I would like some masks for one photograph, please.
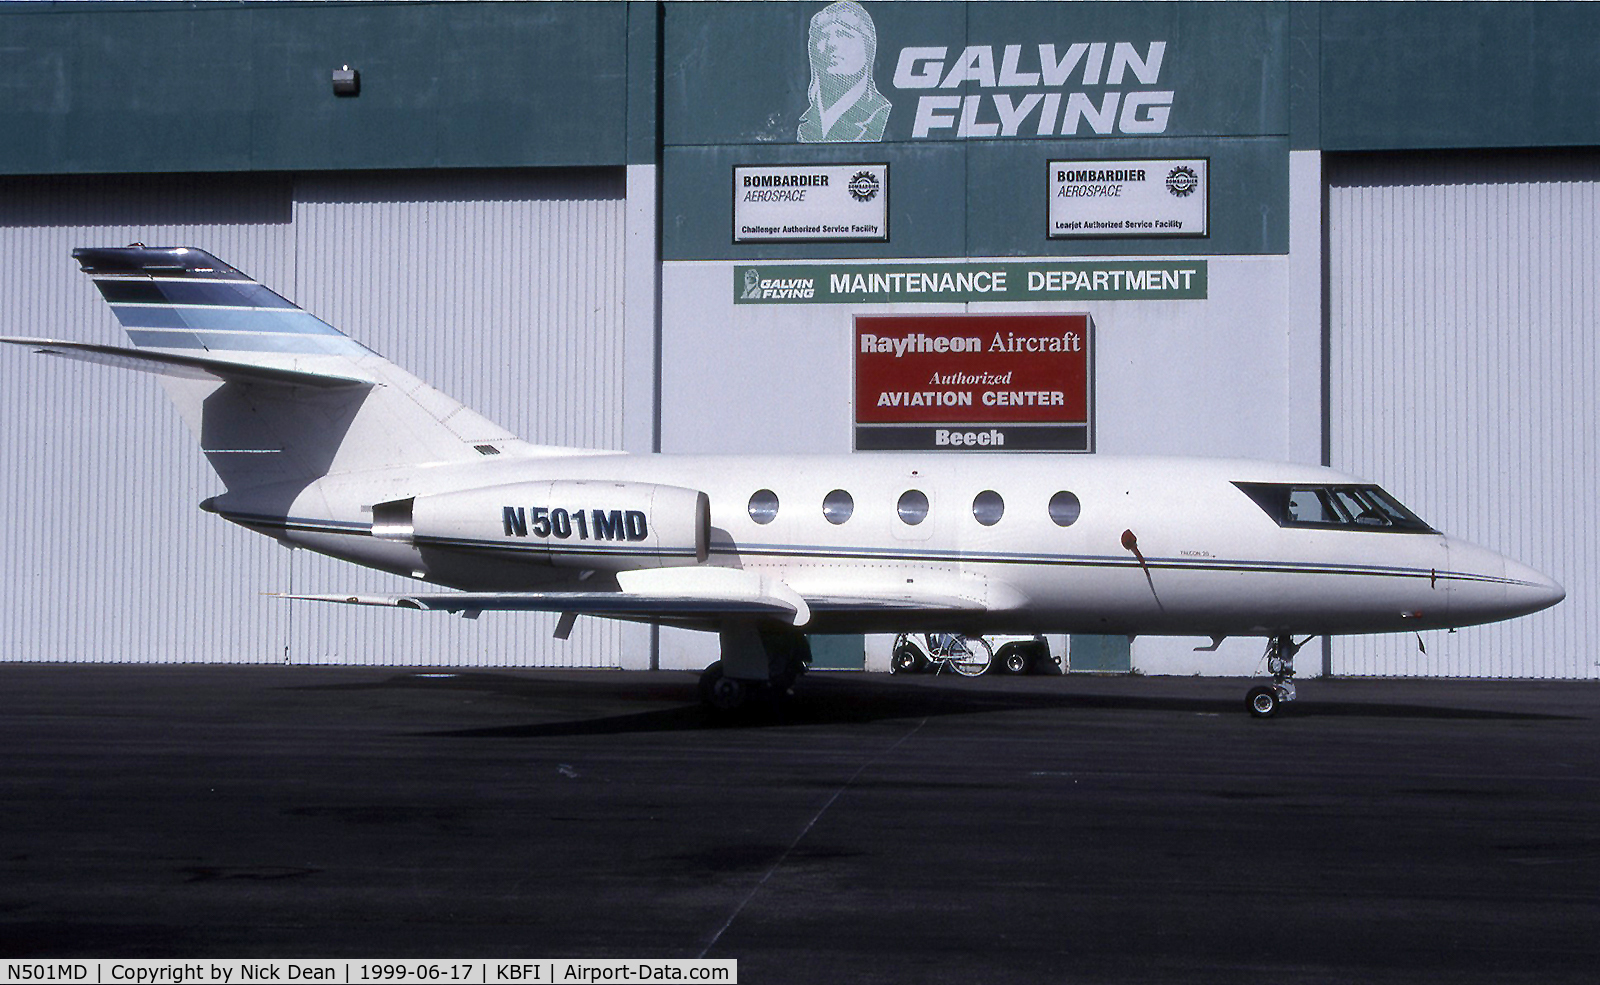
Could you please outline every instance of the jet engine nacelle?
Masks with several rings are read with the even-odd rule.
[[[554,480],[498,485],[381,503],[374,506],[372,536],[441,548],[498,549],[533,562],[610,571],[692,565],[707,559],[710,536],[709,497],[702,491],[663,485],[606,481]]]

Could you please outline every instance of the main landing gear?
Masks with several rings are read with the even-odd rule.
[[[732,716],[764,707],[770,708],[790,695],[795,681],[810,667],[811,653],[808,638],[797,631],[760,628],[745,623],[723,627],[720,633],[722,659],[711,664],[702,672],[699,683],[700,700],[708,710],[720,716]]]
[[[1295,644],[1291,636],[1278,636],[1268,640],[1266,655],[1267,668],[1272,677],[1272,684],[1254,687],[1247,693],[1246,704],[1251,715],[1260,719],[1274,716],[1283,703],[1295,700],[1296,692],[1292,679],[1295,675],[1294,658],[1298,652],[1312,637]]]

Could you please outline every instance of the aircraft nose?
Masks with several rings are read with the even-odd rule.
[[[1452,538],[1447,545],[1452,580],[1449,590],[1449,616],[1451,624],[1460,626],[1499,621],[1533,613],[1555,605],[1565,597],[1565,589],[1543,573],[1489,549]]]
[[[1528,614],[1548,608],[1562,601],[1566,596],[1565,588],[1548,576],[1532,568],[1508,558],[1505,562],[1506,600],[1508,608],[1514,609],[1516,615]]]

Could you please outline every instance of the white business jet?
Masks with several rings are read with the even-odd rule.
[[[805,633],[937,631],[1265,637],[1272,680],[1248,693],[1250,712],[1265,717],[1293,698],[1295,637],[1456,627],[1517,617],[1558,603],[1565,590],[1540,572],[1431,528],[1375,484],[1325,468],[1235,460],[996,454],[978,456],[920,453],[742,457],[623,454],[534,445],[519,439],[201,249],[132,247],[74,250],[135,347],[7,337],[38,352],[159,374],[226,488],[201,507],[285,543],[449,588],[398,595],[288,596],[330,602],[463,612],[535,610],[559,613],[556,635],[565,639],[578,615],[646,621],[719,633],[722,656],[700,678],[704,701],[725,712],[787,690],[810,662]]]

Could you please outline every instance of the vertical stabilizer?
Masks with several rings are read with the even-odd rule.
[[[72,254],[100,291],[143,359],[134,367],[162,373],[162,382],[230,491],[286,482],[305,482],[326,474],[411,465],[480,460],[484,455],[539,451],[208,252],[190,247],[134,247],[76,249]],[[369,385],[311,386],[303,381],[318,378]],[[197,364],[210,372],[179,372],[174,368]]]

